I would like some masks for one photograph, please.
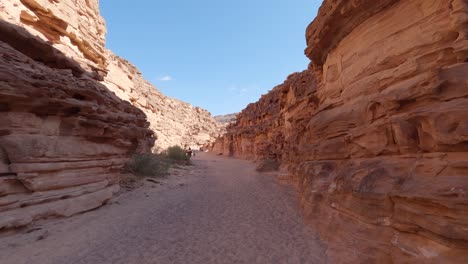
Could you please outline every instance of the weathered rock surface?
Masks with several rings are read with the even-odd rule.
[[[165,96],[151,84],[143,78],[138,69],[127,61],[107,51],[106,57],[108,62],[107,69],[108,73],[103,82],[108,88],[116,93],[120,98],[130,102],[145,113],[150,124],[150,128],[155,132],[157,139],[154,149],[156,151],[162,150],[175,145],[196,147],[205,145],[211,142],[222,133],[222,125],[217,122],[208,111],[181,101]]]
[[[0,3],[0,18],[10,23],[18,25],[35,35],[47,41],[67,56],[78,62],[87,70],[103,71],[107,64],[105,56],[105,38],[106,30],[104,20],[99,13],[99,4],[98,0],[80,0],[76,1],[72,0],[53,1],[45,0],[5,0]]]
[[[228,124],[235,121],[238,114],[239,113],[233,113],[235,114],[219,115],[214,117],[217,122],[223,124]]]
[[[312,60],[308,70],[290,76],[285,83],[275,88],[256,103],[248,106],[238,117],[237,122],[228,128],[228,134],[213,145],[214,151],[243,158],[262,160],[275,159],[282,163],[281,169],[298,189],[305,214],[327,243],[330,263],[463,263],[468,252],[468,0],[357,1],[325,0],[316,19],[307,30],[307,54]]]
[[[117,97],[73,62],[45,42],[31,35],[23,29],[2,21],[0,27],[0,229],[22,226],[40,218],[71,215],[98,207],[111,198],[118,189],[118,177],[121,169],[130,155],[136,151],[149,151],[154,142],[143,112]],[[66,66],[71,65],[76,68],[71,69]]]
[[[145,80],[134,66],[105,49],[105,23],[99,13],[98,0],[8,0],[0,2],[0,96],[0,229],[22,226],[40,218],[71,215],[98,207],[110,199],[117,190],[120,170],[134,152],[145,152],[174,145],[202,145],[211,141],[219,132],[220,127],[208,112],[177,100],[165,97]],[[158,139],[155,146],[155,135]]]
[[[129,102],[143,111],[146,115],[152,129],[157,137],[154,150],[162,150],[174,145],[201,146],[211,142],[222,133],[222,126],[216,122],[209,112],[181,101],[165,96],[152,85],[144,79],[138,69],[126,60],[115,55],[104,47],[106,30],[104,20],[99,14],[99,0],[80,0],[76,1],[68,0],[59,1],[39,0],[8,0],[0,2],[0,17],[4,20],[23,27],[33,34],[47,41],[68,57],[79,63],[84,69],[93,73],[97,79],[120,98]]]

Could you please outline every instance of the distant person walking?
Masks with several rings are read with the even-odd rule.
[[[192,148],[191,150],[190,146],[186,152],[186,153],[190,158],[192,155]]]

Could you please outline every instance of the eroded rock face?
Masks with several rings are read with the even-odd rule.
[[[37,219],[58,216],[68,216],[95,208],[108,201],[117,190],[120,171],[133,153],[165,148],[172,145],[204,145],[218,135],[219,127],[208,112],[177,100],[166,97],[144,80],[138,70],[128,62],[114,55],[104,47],[106,30],[104,22],[99,13],[98,0],[7,0],[0,2],[0,96],[0,230],[26,225]],[[155,145],[155,135],[158,139]]]
[[[210,143],[223,132],[221,125],[215,121],[209,112],[181,101],[165,96],[151,84],[143,78],[138,69],[129,62],[115,55],[104,47],[106,30],[104,20],[99,14],[99,0],[68,0],[60,1],[38,0],[8,0],[0,3],[0,17],[10,23],[18,25],[33,34],[45,40],[68,57],[79,63],[82,68],[93,74],[95,79],[100,81],[120,98],[127,101],[145,113],[157,138],[153,151],[163,150],[170,146],[176,145],[185,146],[200,146]]]
[[[222,133],[222,125],[215,121],[209,112],[198,107],[194,107],[187,103],[165,96],[151,84],[143,78],[139,70],[127,61],[107,51],[106,57],[108,62],[107,69],[108,73],[103,82],[106,86],[122,99],[130,102],[145,113],[150,124],[151,130],[155,132],[157,139],[155,146],[152,150],[157,151],[163,150],[175,145],[196,147],[205,145],[211,142]]]
[[[104,70],[107,64],[105,56],[105,38],[106,30],[104,20],[99,13],[99,0],[63,0],[59,1],[39,0],[6,0],[0,3],[0,17],[7,22],[23,27],[33,34],[38,36],[47,41],[67,56],[78,62],[87,70]]]
[[[224,125],[224,124],[228,124],[235,121],[238,113],[233,113],[235,114],[219,115],[214,117],[216,121]]]
[[[328,244],[329,259],[331,263],[412,263],[416,261],[430,263],[462,263],[468,251],[468,4],[466,0],[356,1],[328,0],[323,3],[317,18],[308,28],[306,53],[312,60],[309,70],[290,76],[286,82],[274,89],[257,103],[249,106],[239,115],[237,123],[228,129],[228,134],[214,145],[215,151],[240,157],[261,160],[275,158],[282,163],[282,168],[299,191],[301,203],[307,218]]]
[[[45,42],[31,35],[23,29],[2,21],[0,27],[0,230],[26,225],[39,218],[66,216],[93,209],[108,201],[118,189],[119,172],[133,152],[148,152],[154,143],[153,133],[149,130],[144,113],[116,96],[78,65],[50,46]],[[41,55],[47,59],[47,63],[41,62]],[[13,36],[7,32],[17,32]],[[35,54],[31,58],[26,54]],[[73,65],[71,70],[67,65]]]

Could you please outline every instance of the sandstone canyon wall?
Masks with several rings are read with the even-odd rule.
[[[49,42],[57,49],[76,61],[85,69],[93,73],[100,82],[122,99],[127,101],[144,112],[157,138],[154,150],[162,150],[174,145],[196,145],[200,146],[210,142],[220,134],[222,126],[216,122],[209,112],[198,107],[194,107],[187,103],[165,96],[151,84],[143,78],[138,69],[126,60],[115,55],[110,51],[105,49],[105,39],[106,29],[104,20],[99,14],[99,0],[59,1],[37,0],[7,0],[0,3],[0,13],[3,20],[21,27]]]
[[[360,1],[326,0],[306,34],[307,44],[306,55],[312,60],[307,70],[289,76],[285,83],[275,88],[256,103],[248,106],[238,117],[236,123],[228,127],[228,133],[212,146],[214,151],[228,155],[257,160],[272,159],[282,163],[281,170],[297,188],[306,218],[319,231],[321,238],[327,243],[329,263],[463,263],[468,252],[468,0],[410,0]]]
[[[12,228],[26,225],[37,219],[60,216],[68,216],[98,207],[110,199],[119,188],[119,173],[129,156],[136,151],[149,151],[154,142],[153,133],[149,129],[144,113],[127,102],[118,98],[94,78],[98,76],[83,69],[80,65],[46,43],[23,29],[0,20],[0,230]]]
[[[155,132],[157,139],[155,146],[152,150],[157,151],[163,150],[175,145],[196,147],[197,146],[202,146],[211,142],[223,132],[222,127],[211,115],[208,111],[181,101],[165,96],[151,84],[143,78],[138,69],[127,61],[117,56],[113,55],[110,51],[106,51],[106,56],[108,64],[107,69],[107,76],[104,77],[103,83],[120,98],[130,102],[145,113],[150,124],[151,130]]]
[[[119,174],[121,169],[133,153],[165,148],[176,144],[202,145],[218,134],[219,126],[208,112],[177,100],[165,97],[150,84],[144,80],[138,70],[128,62],[114,55],[104,47],[106,30],[104,21],[99,13],[98,0],[5,0],[0,3],[0,230],[26,225],[37,219],[58,216],[67,216],[98,207],[110,199],[118,189]]]

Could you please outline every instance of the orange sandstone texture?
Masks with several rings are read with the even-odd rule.
[[[308,221],[320,232],[322,239],[328,243],[328,255],[331,263],[413,263],[417,261],[435,263],[462,263],[468,252],[468,0],[351,1],[325,0],[316,19],[308,28],[306,54],[312,60],[308,70],[290,76],[285,83],[275,88],[256,103],[248,106],[238,117],[237,122],[228,128],[228,133],[212,146],[215,152],[256,160],[277,159],[299,192],[301,203]]]
[[[108,201],[118,189],[119,172],[133,153],[160,150],[172,145],[204,145],[220,134],[221,127],[207,111],[165,96],[143,78],[138,70],[128,62],[105,49],[105,23],[99,13],[98,0],[1,0],[0,6],[0,230],[26,225],[37,219],[58,216],[68,216],[95,208]]]
[[[174,145],[181,145],[200,146],[212,142],[222,131],[222,125],[215,121],[208,111],[178,100],[165,96],[150,83],[143,78],[139,70],[129,62],[105,49],[105,35],[107,31],[104,20],[99,13],[99,0],[63,0],[59,1],[41,0],[5,0],[0,2],[0,19],[24,28],[32,34],[46,41],[66,56],[79,63],[82,68],[94,74],[99,81],[120,98],[130,103],[144,112],[150,125],[150,129],[154,132],[157,139],[153,150],[158,151]]]
[[[95,79],[95,75],[84,70],[79,65],[45,42],[17,26],[1,21],[0,26],[0,230],[26,225],[37,219],[60,216],[68,216],[98,207],[110,199],[119,188],[118,182],[120,170],[127,161],[129,156],[136,152],[149,152],[154,143],[153,131],[149,130],[145,115],[141,110],[122,100]]]

